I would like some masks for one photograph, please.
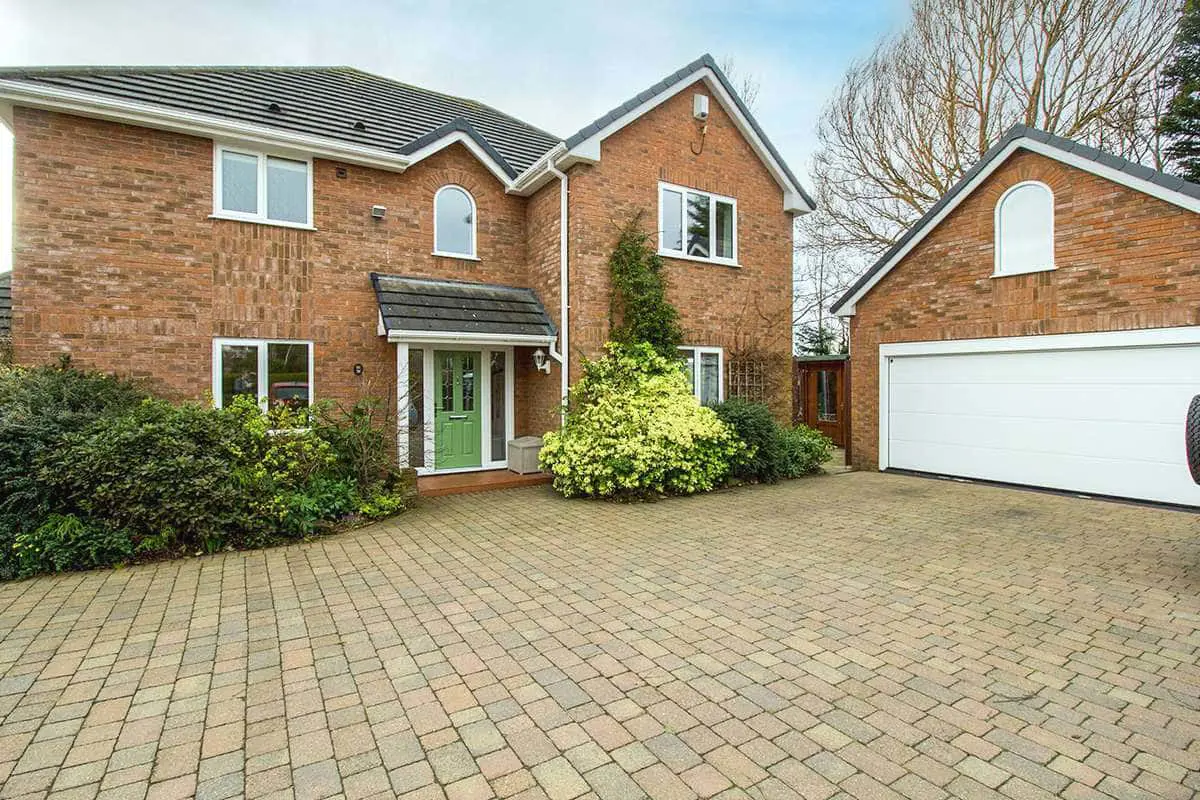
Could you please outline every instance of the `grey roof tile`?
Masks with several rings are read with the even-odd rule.
[[[415,141],[458,120],[463,120],[499,157],[499,162],[513,175],[523,171],[557,143],[559,138],[478,102],[434,92],[347,67],[68,67],[60,68],[0,68],[0,79],[46,88],[70,90],[326,138],[394,155]]]
[[[261,67],[257,66],[131,67],[34,67],[0,68],[0,79],[37,88],[73,91],[325,138],[390,155],[411,153],[448,132],[462,130],[487,150],[511,178],[521,174],[560,142],[560,138],[476,101],[434,92],[348,67]],[[806,202],[815,205],[714,61],[706,54],[601,116],[564,141],[571,148],[647,100],[706,67],[711,69]]]
[[[964,189],[996,157],[1015,140],[1027,138],[1119,171],[1193,198],[1200,198],[1200,184],[1191,183],[1079,142],[1017,123],[989,149],[966,173],[857,280],[843,294],[830,308],[835,315],[856,294],[865,286]]]
[[[490,157],[500,165],[510,179],[516,177],[518,173],[507,161],[470,123],[465,117],[459,117],[425,134],[400,148],[399,152],[406,155],[411,154],[453,132],[463,132],[479,145]]]
[[[539,299],[531,289],[490,284],[372,273],[371,277],[386,330],[457,334],[487,334],[554,338],[557,334],[556,328]]]

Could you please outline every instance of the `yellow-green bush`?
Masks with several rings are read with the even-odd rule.
[[[711,409],[701,407],[688,387],[678,361],[657,354],[649,344],[622,345],[610,344],[603,359],[585,362],[583,375],[573,388],[565,424],[560,431],[547,434],[541,454],[541,466],[554,475],[554,488],[565,496],[611,497],[662,494],[688,494],[710,490],[726,479],[731,463],[743,453],[743,445]]]

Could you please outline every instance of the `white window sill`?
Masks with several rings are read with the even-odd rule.
[[[1015,270],[1003,272],[995,272],[990,276],[993,278],[1000,278],[1045,272],[1050,272],[1055,271],[1056,267],[1052,265],[1047,267],[1019,270]]]
[[[210,219],[217,219],[221,220],[243,222],[262,225],[312,231],[316,231],[318,229],[310,224],[271,220],[263,218],[238,216],[233,214],[215,213],[207,217]]]
[[[691,261],[719,266],[724,266],[734,268],[741,268],[740,264],[733,260],[727,259],[718,259],[694,256],[674,251],[658,250],[659,257]]]
[[[476,261],[478,262],[482,260],[476,256],[446,252],[434,251],[431,254],[436,257],[460,260]]]

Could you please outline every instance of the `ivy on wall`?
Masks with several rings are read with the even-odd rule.
[[[641,227],[642,212],[638,212],[622,227],[616,246],[609,260],[612,288],[610,306],[611,340],[623,344],[648,343],[659,355],[674,359],[679,357],[678,348],[683,342],[678,310],[667,300],[667,281],[662,260],[653,245],[653,237]]]

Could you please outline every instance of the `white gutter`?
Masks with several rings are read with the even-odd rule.
[[[553,350],[554,338],[545,336],[504,334],[440,332],[422,331],[409,331],[392,329],[386,333],[388,343],[439,344],[469,344],[489,346],[495,345],[546,346]]]
[[[530,186],[536,183],[546,174],[555,174],[548,169],[561,158],[567,151],[564,142],[559,142],[513,180],[507,191],[520,194],[525,192]]]
[[[550,348],[550,355],[560,363],[561,387],[561,396],[565,404],[569,388],[569,315],[570,309],[569,296],[568,241],[568,214],[569,180],[567,174],[558,169],[552,161],[548,161],[546,167],[548,172],[559,179],[560,185],[560,307],[559,334],[561,345],[561,352],[556,352],[554,348]]]

